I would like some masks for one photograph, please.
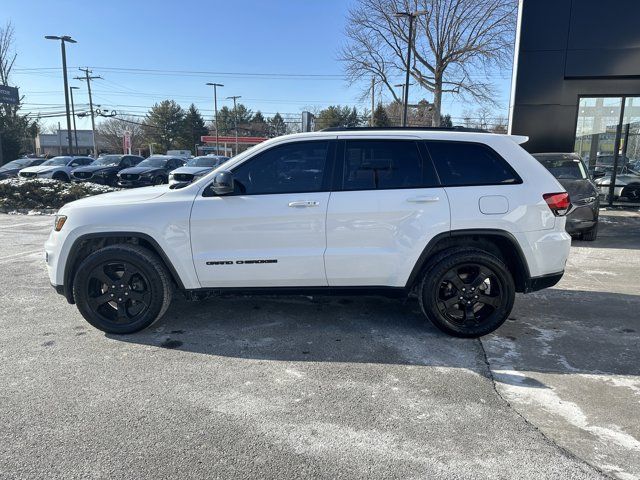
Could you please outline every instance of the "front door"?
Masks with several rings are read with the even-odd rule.
[[[202,287],[294,287],[327,285],[323,257],[326,246],[325,220],[329,197],[329,184],[332,160],[332,143],[328,140],[294,142],[275,146],[252,157],[232,169],[235,181],[235,193],[222,196],[198,196],[194,203],[191,218],[192,253],[196,271]]]

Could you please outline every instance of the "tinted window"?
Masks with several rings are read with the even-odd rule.
[[[426,143],[443,186],[488,185],[521,183],[521,180],[509,164],[490,148],[483,144],[460,142],[441,142],[431,141]]]
[[[316,141],[312,142],[297,142],[274,147],[257,155],[233,170],[236,187],[236,193],[245,194],[263,194],[296,193],[319,191],[323,190],[323,178],[325,173],[328,142],[324,141]]]
[[[558,179],[586,179],[587,177],[586,171],[581,161],[575,158],[562,156],[543,156],[535,157],[542,165],[546,167],[553,176]]]
[[[342,181],[342,190],[362,190],[385,189],[418,188],[425,186],[434,186],[436,182],[432,171],[425,179],[423,163],[415,141],[382,140],[354,140],[346,142]]]

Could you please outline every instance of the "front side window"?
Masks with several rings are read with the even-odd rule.
[[[484,144],[464,142],[432,141],[426,141],[427,146],[443,186],[463,186],[486,185],[515,184],[522,182],[518,175],[508,163],[493,150]]]
[[[248,195],[267,194],[300,193],[322,191],[327,162],[328,141],[310,141],[308,142],[296,142],[274,147],[250,159],[233,170],[235,185],[235,193]]]
[[[403,140],[351,140],[346,142],[342,181],[342,190],[365,190],[388,189],[420,188],[427,186],[433,186],[437,183],[431,170],[425,179],[424,166],[416,142]]]

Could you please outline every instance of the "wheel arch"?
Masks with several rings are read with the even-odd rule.
[[[479,248],[499,257],[504,261],[513,276],[517,292],[527,292],[530,274],[525,255],[515,237],[509,231],[494,229],[465,229],[463,230],[455,230],[439,234],[432,238],[421,253],[408,278],[405,288],[409,291],[413,289],[417,283],[429,260],[436,254],[445,250],[454,248],[469,247]]]
[[[75,303],[73,296],[72,286],[74,277],[78,267],[85,258],[92,253],[105,246],[119,244],[131,244],[143,246],[156,254],[161,260],[169,272],[172,279],[179,289],[185,290],[184,285],[173,264],[163,249],[154,238],[147,234],[139,232],[121,231],[123,232],[104,232],[84,234],[76,239],[70,248],[70,252],[65,263],[63,278],[64,295],[69,303]]]

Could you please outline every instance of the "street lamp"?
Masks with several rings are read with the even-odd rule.
[[[218,120],[217,97],[217,87],[224,87],[224,85],[222,84],[207,82],[206,85],[213,86],[214,90],[214,116],[215,124],[216,146],[216,154],[219,155],[219,141]]]
[[[73,90],[75,89],[79,89],[79,87],[75,86],[71,86],[70,88],[69,86],[71,101],[71,106],[73,121],[73,128],[75,144],[75,154],[79,154],[77,135],[76,123],[75,112],[73,94]]]
[[[43,38],[51,40],[60,40],[61,44],[62,62],[64,84],[65,100],[66,111],[68,148],[69,153],[70,155],[72,151],[71,126],[69,103],[69,92],[67,75],[65,42],[74,43],[78,43],[69,36],[56,36],[48,35]]]
[[[403,17],[407,17],[409,22],[409,29],[407,53],[405,86],[403,100],[404,105],[403,109],[402,126],[407,127],[408,98],[409,90],[410,67],[411,59],[411,52],[413,37],[413,21],[419,16],[427,14],[427,12],[423,10],[424,11],[406,12],[397,12],[393,15],[398,18]]]
[[[231,97],[227,97],[227,99],[232,99],[234,104],[234,118],[235,140],[235,153],[237,156],[238,152],[238,139],[237,118],[237,109],[236,100],[242,97],[240,96],[229,96]]]

